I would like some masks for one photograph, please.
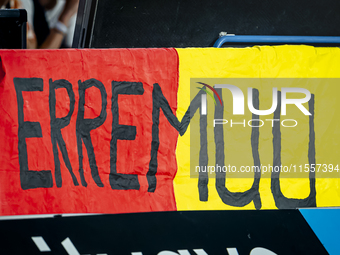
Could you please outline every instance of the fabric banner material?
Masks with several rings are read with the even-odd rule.
[[[93,212],[120,213],[146,211],[176,210],[173,186],[173,180],[177,169],[175,152],[178,135],[160,111],[157,105],[166,96],[169,109],[175,113],[177,104],[178,72],[178,59],[175,49],[126,50],[1,51],[1,108],[0,132],[1,136],[0,205],[1,214],[19,214],[81,212]]]
[[[186,210],[277,209],[304,207],[331,207],[340,205],[338,148],[340,120],[337,110],[340,106],[337,97],[340,91],[336,85],[340,66],[340,50],[336,48],[316,48],[308,46],[265,46],[240,49],[187,48],[181,49],[38,50],[2,50],[0,68],[0,215],[58,213],[116,213]],[[257,110],[269,109],[276,95],[279,100],[270,114],[258,117],[257,121],[278,118],[283,122],[282,104],[287,103],[282,95],[286,88],[301,88],[310,93],[311,99],[301,104],[300,108],[293,104],[287,106],[287,117],[300,123],[293,129],[285,128],[290,122],[286,121],[278,127],[274,120],[259,128],[252,124],[243,129],[237,128],[231,129],[225,125],[209,128],[218,118],[213,117],[222,109],[224,122],[232,116],[232,102],[229,91],[217,88],[215,83],[207,84],[214,79],[251,79],[261,80],[261,85],[237,85],[245,98],[244,121],[248,122],[253,116],[247,106],[247,87],[258,91],[260,106]],[[207,178],[192,176],[191,169],[196,161],[192,155],[195,143],[203,140],[194,136],[194,123],[204,119],[199,111],[203,108],[202,98],[207,98],[207,130],[208,164],[215,165],[212,146],[219,143],[213,136],[218,127],[224,135],[225,164],[252,166],[258,163],[261,168],[260,175],[252,174],[246,178],[233,178],[226,174],[210,173]],[[283,168],[277,173],[262,175],[266,167],[275,166],[279,157],[281,164],[304,174],[298,178],[284,176]],[[267,86],[263,79],[310,79],[303,85],[293,83]],[[198,146],[195,150],[199,153],[204,150]],[[275,87],[279,94],[271,94]],[[302,93],[293,95],[301,97]]]

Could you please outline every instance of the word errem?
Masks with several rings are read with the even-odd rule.
[[[87,152],[92,178],[98,187],[104,186],[98,172],[94,150],[91,138],[90,132],[100,126],[105,122],[107,115],[107,93],[103,84],[95,78],[78,82],[79,101],[78,104],[78,112],[76,122],[76,133],[79,163],[79,171],[81,184],[87,188],[87,183],[84,176],[83,163],[83,156],[82,145],[84,144]],[[38,188],[49,188],[53,187],[53,182],[51,170],[46,170],[36,171],[28,169],[28,160],[26,138],[38,137],[42,137],[41,126],[39,122],[24,121],[24,107],[23,92],[36,92],[43,91],[43,79],[39,78],[14,78],[13,80],[17,96],[18,112],[18,144],[21,186],[23,190]],[[66,166],[72,177],[73,183],[77,187],[79,184],[77,178],[73,172],[64,140],[61,131],[61,129],[69,125],[75,106],[75,97],[71,83],[65,79],[55,80],[49,79],[49,97],[51,133],[51,140],[53,149],[55,168],[55,179],[57,187],[62,187],[62,178],[60,168],[60,163],[58,153],[58,144]],[[142,82],[123,82],[112,81],[112,102],[111,107],[112,117],[112,130],[110,144],[110,168],[109,181],[112,189],[121,190],[140,190],[140,185],[137,174],[125,174],[117,173],[116,165],[117,159],[117,140],[135,140],[136,134],[136,126],[124,125],[119,124],[119,114],[118,95],[143,95],[144,91]],[[149,168],[146,176],[148,183],[148,192],[155,192],[157,181],[156,176],[158,163],[157,156],[159,145],[159,119],[160,109],[162,109],[170,123],[183,135],[187,126],[183,129],[181,125],[171,109],[168,102],[165,98],[159,85],[156,82],[153,86],[152,100],[153,105],[152,118],[152,129],[151,156],[149,164]],[[92,119],[84,118],[85,91],[91,87],[95,87],[100,91],[101,97],[101,110],[99,116]],[[66,89],[70,103],[70,109],[67,115],[61,118],[56,118],[56,90],[61,88]]]

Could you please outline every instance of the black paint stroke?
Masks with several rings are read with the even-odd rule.
[[[53,187],[53,182],[51,170],[47,170],[35,171],[28,169],[28,164],[27,149],[26,138],[30,138],[37,137],[42,138],[42,133],[41,126],[39,122],[34,122],[24,121],[24,102],[22,92],[25,91],[31,92],[38,91],[40,92],[43,91],[43,79],[39,78],[14,78],[13,80],[17,96],[18,116],[18,146],[19,158],[20,174],[21,188],[25,190],[29,189],[42,188],[48,188]]]
[[[133,189],[134,190],[140,190],[140,184],[138,180],[138,175],[134,174],[125,174],[117,173],[117,140],[135,140],[136,134],[136,126],[123,125],[119,124],[119,113],[118,96],[119,94],[128,95],[143,95],[144,91],[142,82],[122,82],[112,81],[112,107],[111,107],[113,119],[112,124],[112,135],[110,145],[110,174],[109,178],[110,184],[112,189],[125,190]]]
[[[153,99],[153,105],[152,118],[153,122],[152,129],[151,155],[151,159],[149,165],[149,169],[147,175],[148,185],[149,183],[148,191],[153,193],[156,189],[157,181],[155,176],[157,172],[158,162],[157,158],[159,145],[159,118],[160,108],[171,125],[178,131],[181,136],[185,133],[192,117],[200,106],[200,98],[202,93],[204,92],[200,91],[191,102],[185,114],[180,123],[179,121],[172,111],[169,104],[167,100],[164,96],[160,86],[156,82],[153,87],[152,97]]]
[[[271,181],[271,188],[272,192],[275,202],[277,208],[282,209],[290,209],[306,207],[316,207],[316,200],[315,177],[315,171],[309,173],[310,187],[310,193],[307,198],[302,199],[288,198],[284,196],[281,190],[280,183],[280,171],[273,171]],[[309,164],[315,164],[315,142],[314,119],[314,113],[315,97],[313,93],[309,102],[308,101],[310,115],[309,118],[309,137],[308,156]],[[281,139],[280,122],[274,122],[272,131],[273,135],[273,159],[273,169],[281,166]],[[281,110],[280,107],[277,107],[274,113],[274,119],[280,119],[280,114]],[[278,106],[280,106],[281,104],[281,93],[282,92],[278,91]]]
[[[207,130],[207,115],[204,115],[200,114],[200,143],[199,162],[199,166],[206,167],[208,166],[208,151]],[[208,181],[209,183],[208,171],[199,171],[198,187],[199,195],[199,200],[202,201],[208,201]],[[201,102],[200,105],[199,111],[201,112]]]
[[[0,82],[1,84],[6,75],[6,70],[3,62],[1,56],[0,57]]]
[[[74,185],[78,186],[79,184],[77,179],[73,172],[72,168],[67,151],[65,142],[63,138],[61,133],[61,129],[69,125],[72,115],[74,111],[75,103],[75,96],[72,88],[72,84],[67,81],[62,79],[53,82],[51,78],[49,81],[49,102],[50,112],[51,122],[50,120],[51,128],[51,139],[53,150],[55,166],[55,179],[57,187],[62,187],[62,178],[60,168],[60,163],[58,149],[58,145],[61,152],[63,159],[68,170],[72,178]],[[70,103],[70,109],[68,113],[65,117],[60,118],[56,118],[56,90],[61,88],[65,88],[67,92],[69,97]]]
[[[242,207],[248,204],[253,201],[256,209],[261,209],[261,205],[262,207],[259,191],[259,184],[261,172],[255,172],[254,177],[254,182],[252,186],[249,190],[242,192],[230,192],[226,186],[225,188],[226,173],[222,171],[216,171],[216,188],[219,195],[221,199],[225,204],[237,207]],[[224,142],[223,125],[216,125],[214,129],[216,150],[216,164],[221,166],[225,165],[225,152]],[[253,127],[251,137],[251,145],[253,153],[254,161],[254,166],[260,166],[260,162],[258,150],[258,146],[259,132],[258,127]],[[253,90],[253,103],[255,108],[259,109],[259,95],[258,90]],[[219,106],[215,106],[215,119],[223,119],[223,108]],[[222,89],[215,89],[221,96],[222,94]],[[257,115],[253,114],[253,119],[260,119]]]
[[[76,124],[77,145],[78,149],[79,161],[79,171],[82,185],[87,187],[87,183],[84,176],[83,163],[83,159],[82,142],[84,142],[88,155],[89,162],[91,170],[91,174],[93,179],[99,188],[104,186],[101,180],[98,172],[93,145],[91,140],[90,131],[95,129],[102,125],[105,122],[107,115],[106,109],[107,105],[107,94],[104,85],[99,81],[95,79],[90,79],[83,82],[78,81],[79,89],[79,99],[78,114]],[[85,119],[84,116],[85,94],[86,89],[90,88],[93,86],[100,90],[101,96],[102,106],[101,111],[99,116],[93,119]]]

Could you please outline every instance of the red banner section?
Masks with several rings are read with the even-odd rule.
[[[0,211],[1,215],[47,213],[123,213],[130,212],[176,210],[173,186],[173,180],[177,169],[175,153],[178,134],[161,111],[167,107],[175,113],[177,105],[178,73],[178,57],[175,49],[114,49],[110,50],[72,50],[22,51],[18,50],[0,51],[0,117]]]

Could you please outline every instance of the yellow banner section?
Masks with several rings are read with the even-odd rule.
[[[207,187],[208,197],[202,199],[198,186],[198,178],[192,178],[190,171],[190,126],[184,135],[179,137],[176,152],[177,157],[178,171],[174,181],[175,196],[178,210],[217,210],[250,209],[272,209],[290,207],[296,205],[311,204],[313,187],[315,187],[314,200],[317,207],[340,206],[340,172],[336,168],[340,162],[338,145],[340,141],[340,115],[337,110],[340,106],[336,99],[340,93],[340,83],[337,87],[337,79],[333,79],[331,85],[325,86],[325,79],[315,80],[311,83],[299,84],[292,82],[269,86],[261,82],[248,86],[259,90],[260,109],[269,109],[272,102],[272,88],[277,86],[279,91],[284,87],[296,87],[308,89],[313,96],[315,109],[312,121],[292,105],[287,105],[287,111],[292,112],[288,119],[295,119],[300,123],[294,128],[281,127],[281,156],[282,164],[302,172],[306,178],[285,178],[284,173],[278,178],[272,178],[269,174],[259,179],[257,202],[252,201],[245,205],[231,206],[227,198],[231,193],[240,195],[250,189],[254,183],[254,178],[230,178],[226,178],[225,186],[229,192],[223,197],[217,187],[214,173],[209,177]],[[228,78],[340,78],[340,48],[317,48],[309,46],[261,46],[263,47],[239,48],[177,49],[179,57],[179,83],[177,116],[180,121],[190,105],[190,86],[191,81],[209,82],[208,78],[217,78],[222,80]],[[225,138],[229,145],[239,144],[233,147],[225,147],[226,159],[237,165],[254,165],[250,143],[251,129],[248,125],[245,129],[231,129],[225,126],[229,136]],[[273,134],[272,126],[268,123],[259,129],[259,157],[263,165],[273,165]],[[213,165],[216,163],[210,154],[214,149],[214,135],[208,132],[207,136],[208,144],[209,164]],[[309,168],[313,154],[315,159],[316,168],[314,181],[310,180],[305,172],[305,167]],[[315,132],[315,145],[310,143],[310,130],[311,122]],[[247,99],[247,86],[238,85]],[[247,108],[244,117],[248,121],[252,117]],[[260,116],[261,120],[274,118],[273,114],[266,116]],[[214,102],[208,99],[208,108],[213,108]],[[280,194],[275,193],[274,185],[279,185]],[[224,111],[232,106],[230,100],[224,107]],[[208,110],[208,129],[212,118]],[[332,175],[323,175],[326,171],[330,172],[332,167]],[[198,118],[199,110],[192,121]],[[314,145],[315,154],[310,150]],[[299,160],[291,160],[292,155]],[[299,203],[303,198],[306,203]],[[309,110],[307,102],[304,107]]]

